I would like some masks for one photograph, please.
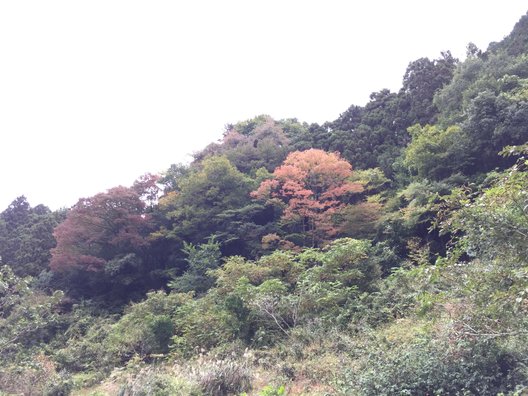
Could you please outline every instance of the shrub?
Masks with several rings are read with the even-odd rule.
[[[119,396],[165,396],[182,395],[197,396],[201,395],[199,388],[194,384],[188,381],[182,379],[160,369],[150,367],[146,367],[133,376],[128,378],[119,391]]]
[[[238,329],[238,323],[235,316],[224,308],[216,303],[214,295],[210,294],[202,298],[189,301],[177,309],[175,317],[175,331],[176,335],[172,338],[174,345],[175,352],[187,356],[198,350],[204,349],[209,350],[221,344],[227,343],[233,339]]]
[[[85,329],[76,329],[74,324],[65,332],[69,338],[61,348],[55,351],[53,357],[59,368],[73,372],[77,372],[89,370],[103,371],[108,370],[118,364],[119,358],[116,354],[112,352],[108,346],[107,340],[112,324],[113,320],[108,318],[95,318],[86,316],[79,319]]]
[[[350,367],[344,370],[344,381],[340,386],[342,392],[364,395],[424,394],[435,395],[445,394],[456,395],[493,395],[514,390],[516,385],[525,381],[519,371],[522,357],[501,347],[497,341],[482,339],[455,343],[442,339],[417,338],[399,345],[388,345],[378,338],[376,347],[368,347],[359,368],[354,369]]]
[[[16,366],[6,366],[0,367],[0,391],[4,391],[7,394],[14,394],[33,395],[37,394],[47,396],[64,396],[69,395],[73,387],[73,382],[70,375],[65,372],[57,373],[53,362],[47,356],[40,354],[31,358],[31,360]]]
[[[44,386],[43,393],[44,396],[65,396],[70,395],[74,385],[71,376],[66,372],[62,372],[57,375],[50,377]]]
[[[147,299],[139,303],[131,305],[127,310],[124,316],[113,326],[108,338],[109,348],[115,352],[120,357],[122,361],[125,361],[135,354],[137,354],[142,357],[146,357],[151,354],[162,354],[168,352],[171,338],[174,334],[174,326],[172,319],[175,311],[183,302],[188,300],[188,295],[168,294],[162,291],[147,293]]]
[[[275,387],[271,385],[267,385],[259,392],[259,396],[282,396],[286,395],[286,393],[284,385],[278,386],[280,387]]]
[[[235,394],[239,394],[242,392],[249,391],[251,387],[252,373],[247,361],[241,361],[230,359],[224,359],[226,360],[202,361],[199,368],[194,370],[193,376],[205,395],[210,396],[225,396]]]

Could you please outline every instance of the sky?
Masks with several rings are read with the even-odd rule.
[[[471,41],[484,50],[491,41],[500,41],[528,9],[526,0],[488,1],[371,0],[367,1],[337,0],[196,0],[192,1],[42,0],[5,1],[0,1],[0,212],[18,196],[25,195],[32,206],[43,203],[53,209],[72,206],[80,197],[88,197],[118,185],[131,185],[141,174],[163,172],[173,163],[189,163],[192,153],[221,138],[224,126],[262,114],[270,114],[275,119],[294,118],[311,123],[332,121],[351,105],[364,105],[372,92],[387,88],[397,92],[408,63],[421,57],[438,58],[441,51],[449,50],[460,59],[464,58],[466,45]]]

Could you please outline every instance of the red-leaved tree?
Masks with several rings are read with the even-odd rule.
[[[339,230],[333,220],[333,215],[346,205],[346,198],[353,193],[361,192],[363,188],[360,184],[348,181],[352,173],[352,166],[345,160],[341,159],[338,153],[330,153],[317,149],[309,149],[290,153],[280,167],[276,168],[273,174],[273,178],[263,181],[257,190],[252,193],[253,198],[279,200],[284,206],[282,221],[287,224],[294,225],[304,233],[310,236],[311,244],[315,246],[335,235]]]
[[[121,187],[116,187],[92,197],[80,199],[71,209],[68,213],[65,221],[58,225],[53,233],[58,245],[51,251],[52,255],[50,266],[53,271],[63,271],[74,268],[92,271],[101,270],[108,261],[121,254],[126,254],[136,252],[147,244],[147,237],[150,226],[150,218],[145,212],[145,191],[136,184],[133,188]],[[148,182],[146,187],[152,187]]]

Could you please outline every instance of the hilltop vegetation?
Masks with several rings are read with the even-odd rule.
[[[334,121],[321,124],[307,124],[294,119],[275,120],[265,115],[227,126],[221,140],[196,153],[191,165],[174,164],[161,175],[143,175],[131,187],[119,186],[80,201],[70,208],[54,212],[42,205],[31,207],[24,197],[18,197],[0,216],[0,394],[91,395],[405,395],[521,395],[528,391],[528,14],[522,17],[508,37],[483,51],[470,44],[463,63],[446,51],[437,59],[422,58],[409,63],[400,92],[375,91],[366,106],[351,106]]]

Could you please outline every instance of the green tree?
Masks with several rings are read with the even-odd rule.
[[[32,208],[23,196],[13,201],[5,211],[0,214],[0,261],[11,266],[17,276],[36,276],[48,267],[51,256],[50,251],[56,244],[53,234],[53,230],[64,217],[64,212],[52,212],[42,204]]]
[[[416,125],[408,129],[413,141],[405,148],[403,164],[409,170],[412,175],[416,175],[420,178],[425,178],[433,180],[442,180],[465,168],[470,160],[467,150],[468,144],[467,140],[460,127],[453,126],[443,130],[437,126],[433,126],[427,125],[423,127]]]
[[[330,151],[338,150],[343,153],[344,157],[358,169],[365,169],[379,167],[389,177],[393,176],[393,164],[400,155],[403,148],[409,139],[406,129],[410,125],[409,112],[403,105],[401,94],[392,93],[386,89],[379,92],[375,92],[370,95],[370,100],[362,111],[352,108],[347,113],[353,111],[348,122],[344,122],[343,115],[330,125],[332,137],[337,138],[328,146]],[[351,129],[339,130],[345,127],[350,127]]]
[[[433,101],[435,93],[451,81],[458,60],[453,57],[449,51],[441,53],[442,57],[431,61],[427,58],[421,58],[410,63],[403,78],[403,84],[400,94],[403,104],[408,108],[409,114],[409,122],[413,124],[418,123],[422,125],[431,124],[435,122],[438,111]]]
[[[205,159],[200,163],[196,163],[187,176],[182,178],[179,182],[178,190],[167,194],[159,199],[160,210],[168,220],[167,230],[162,230],[158,235],[175,239],[183,245],[183,241],[195,244],[201,244],[212,235],[220,234],[218,240],[227,249],[241,242],[242,235],[238,235],[228,232],[229,225],[225,219],[227,212],[245,207],[250,201],[249,194],[253,184],[251,179],[236,169],[226,157],[213,156]]]
[[[177,292],[188,292],[192,291],[200,294],[208,290],[214,283],[214,279],[208,272],[217,268],[221,265],[221,259],[220,244],[214,241],[214,238],[210,238],[208,242],[197,246],[192,244],[184,243],[184,248],[183,250],[187,257],[188,268],[182,276],[174,278],[169,284],[169,287]]]

